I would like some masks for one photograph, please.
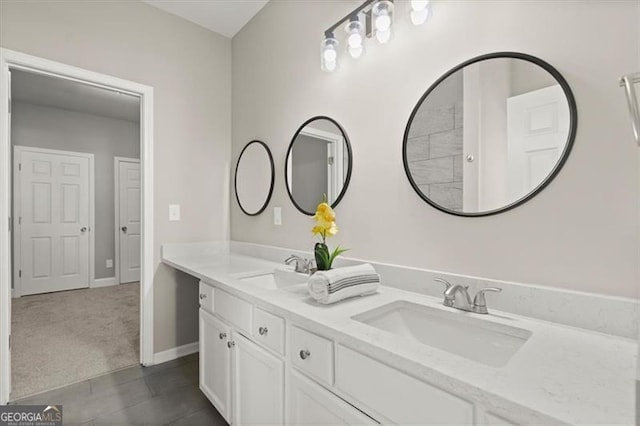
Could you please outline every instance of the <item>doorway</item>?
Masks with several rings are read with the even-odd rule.
[[[152,213],[153,197],[153,91],[151,87],[28,55],[6,49],[0,49],[0,130],[0,207],[0,222],[10,226],[0,226],[0,404],[6,404],[10,399],[11,379],[11,284],[13,271],[11,255],[14,225],[17,219],[11,215],[12,162],[11,143],[11,72],[18,70],[76,82],[138,97],[140,101],[140,127],[139,131],[140,151],[140,216],[145,219],[140,223],[140,287],[139,291],[140,345],[139,362],[144,365],[153,365],[153,217]]]

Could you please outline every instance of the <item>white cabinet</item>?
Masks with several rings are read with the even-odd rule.
[[[231,329],[225,324],[204,310],[200,308],[199,321],[199,376],[200,388],[220,413],[227,421],[231,423],[231,352],[228,346],[228,342],[231,335]]]
[[[280,359],[263,349],[237,332],[232,332],[233,380],[233,414],[234,423],[238,425],[249,425],[262,424],[279,425],[283,424],[284,414],[284,362]]]
[[[330,392],[293,370],[289,370],[287,386],[287,410],[286,425],[355,425],[378,424],[352,406]]]
[[[394,424],[443,424],[472,425],[474,408],[473,403],[408,375],[348,348],[338,345],[336,352],[336,387],[347,395],[360,407],[367,407]]]

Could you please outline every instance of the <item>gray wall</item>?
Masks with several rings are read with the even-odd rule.
[[[44,2],[0,1],[0,46],[148,85],[154,88],[154,149],[155,175],[154,214],[155,260],[154,297],[155,352],[198,341],[198,292],[196,280],[159,265],[161,243],[218,240],[228,238],[228,222],[231,120],[231,40],[141,2],[80,2],[74,1]],[[181,204],[182,221],[168,222],[168,204]]]
[[[114,156],[139,158],[140,144],[140,131],[138,123],[25,103],[14,101],[12,105],[12,143],[16,145],[90,153],[94,154],[95,192],[95,279],[114,277],[116,267],[106,268],[106,259],[115,260],[115,251],[114,182]]]
[[[637,1],[556,1],[551,14],[549,2],[514,1],[433,1],[433,17],[423,26],[414,28],[406,18],[406,12],[398,9],[394,40],[388,46],[369,42],[366,56],[355,62],[342,53],[340,69],[331,75],[320,71],[318,47],[327,24],[349,13],[353,5],[349,2],[269,2],[233,40],[233,151],[236,156],[246,141],[256,137],[269,141],[278,170],[282,170],[288,142],[301,122],[314,115],[330,115],[343,125],[353,145],[353,175],[348,191],[336,210],[340,233],[331,241],[350,248],[349,256],[443,271],[613,295],[638,297],[639,265],[638,261],[640,204],[637,155],[623,92],[617,83],[620,75],[639,68]],[[408,184],[402,164],[402,138],[409,114],[424,91],[444,73],[467,59],[489,52],[510,50],[533,54],[554,65],[567,79],[576,96],[580,123],[573,151],[557,178],[537,197],[510,212],[483,218],[468,218],[446,215],[423,202]],[[288,200],[281,173],[277,175],[271,206],[282,206],[283,226],[273,226],[271,213],[248,218],[232,203],[231,236],[236,240],[310,250],[314,241],[308,232],[312,219],[297,212]],[[392,223],[379,226],[380,218],[393,218]]]

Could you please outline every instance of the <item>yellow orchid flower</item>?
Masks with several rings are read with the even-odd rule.
[[[319,270],[330,270],[334,259],[346,250],[339,246],[331,253],[326,244],[326,238],[329,236],[335,236],[338,232],[338,227],[335,222],[335,213],[328,203],[325,195],[323,201],[317,207],[314,217],[316,224],[312,229],[313,235],[321,235],[321,242],[316,243],[314,250],[316,264]]]

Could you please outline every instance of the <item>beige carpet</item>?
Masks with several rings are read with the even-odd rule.
[[[93,289],[84,289],[28,296],[12,300],[12,400],[77,382],[132,365],[139,364],[139,292],[139,282]]]

